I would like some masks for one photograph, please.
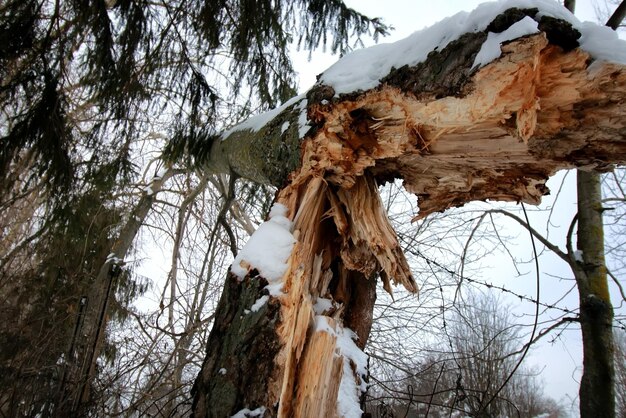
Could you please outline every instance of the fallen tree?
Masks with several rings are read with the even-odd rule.
[[[366,386],[366,358],[362,352],[370,331],[377,278],[390,293],[392,283],[417,293],[418,288],[378,195],[378,185],[399,177],[419,201],[417,218],[476,200],[499,200],[537,204],[548,191],[544,182],[559,169],[578,167],[589,170],[605,170],[626,160],[626,45],[600,28],[581,24],[552,1],[529,2],[519,0],[482,7],[470,15],[458,15],[437,26],[392,45],[382,45],[346,56],[321,76],[314,88],[278,109],[252,119],[204,143],[200,160],[208,170],[231,173],[280,188],[269,220],[262,225],[236,259],[227,278],[207,346],[207,356],[193,389],[195,416],[280,416],[285,417],[360,416],[359,399]]]

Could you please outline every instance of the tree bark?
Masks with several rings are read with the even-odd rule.
[[[582,262],[578,262],[575,271],[580,302],[580,318],[583,346],[583,373],[580,385],[580,414],[582,418],[603,417],[615,417],[615,386],[613,324],[613,310],[608,289],[607,270],[605,263],[600,174],[578,170],[577,175],[578,207],[578,233],[577,248],[582,254]]]
[[[419,217],[472,201],[489,199],[535,203],[548,191],[544,181],[559,169],[581,166],[602,167],[626,161],[626,67],[598,62],[590,73],[591,57],[577,48],[576,33],[568,23],[538,17],[540,33],[504,43],[501,57],[480,69],[472,65],[489,31],[499,33],[526,16],[536,17],[537,9],[511,9],[495,19],[486,31],[467,34],[442,49],[431,52],[425,62],[392,70],[375,88],[336,96],[332,86],[319,85],[278,112],[259,128],[249,124],[229,132],[213,142],[209,170],[226,170],[280,187],[276,201],[286,207],[295,243],[280,283],[281,293],[270,293],[269,280],[248,263],[241,263],[249,272],[243,279],[229,274],[207,345],[207,356],[193,389],[195,417],[251,416],[312,417],[354,416],[346,412],[346,398],[357,408],[364,377],[360,350],[367,342],[375,297],[374,278],[378,276],[389,293],[393,282],[417,293],[417,287],[376,190],[379,183],[402,177],[406,189],[418,196]],[[304,137],[295,122],[304,110],[311,126]],[[266,155],[260,146],[267,141],[281,148]],[[355,332],[355,349],[346,350],[346,343]]]

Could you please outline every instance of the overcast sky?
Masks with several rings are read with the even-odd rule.
[[[576,401],[582,356],[582,347],[579,328],[571,326],[571,330],[565,331],[552,344],[550,336],[543,340],[531,353],[528,363],[543,371],[541,376],[546,385],[546,393],[567,407],[574,406],[569,412],[574,416],[578,415]],[[345,0],[349,6],[371,17],[382,17],[386,23],[394,27],[394,32],[379,42],[391,42],[404,38],[412,33],[460,11],[470,11],[485,1],[469,0]],[[561,260],[549,253],[541,256],[541,300],[547,303],[554,303],[572,288],[573,283],[561,277],[571,277],[571,273]],[[525,295],[534,296],[536,291],[533,265],[527,265],[525,270],[529,275],[518,278],[512,264],[499,255],[483,262],[492,273],[489,280]],[[561,195],[555,207],[553,220],[560,228],[553,229],[551,239],[558,244],[563,244],[566,229],[576,210],[575,183],[575,173],[570,173],[563,185]],[[328,54],[318,53],[308,60],[308,54],[295,52],[294,57],[296,67],[300,74],[300,92],[304,91],[315,82],[315,76],[334,63],[338,58]],[[576,16],[581,20],[597,21],[595,9],[604,4],[603,0],[577,0]],[[533,305],[510,299],[509,302],[515,304],[515,312],[523,323],[533,322],[529,313],[533,311]],[[529,259],[530,243],[522,231],[517,231],[521,239],[513,249],[514,254]],[[575,290],[558,303],[574,309],[579,301]],[[545,226],[546,213],[536,211],[531,214],[533,225]],[[554,195],[561,186],[564,173],[550,180],[549,185]],[[553,204],[554,196],[544,199],[544,208]],[[366,40],[367,46],[374,43],[370,40]]]

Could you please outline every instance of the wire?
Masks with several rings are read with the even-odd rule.
[[[538,256],[533,234],[529,229],[529,233],[533,250],[536,272],[536,289],[535,318],[529,342],[526,346],[519,360],[505,381],[501,385],[499,388],[492,396],[485,406],[485,408],[495,400],[498,395],[507,384],[521,365],[530,348],[530,342],[534,341],[535,334],[537,330],[540,305],[539,303],[540,295],[540,274]],[[526,222],[530,226],[530,222],[524,204],[521,204]]]

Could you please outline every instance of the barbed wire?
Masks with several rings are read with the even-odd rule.
[[[565,314],[579,315],[579,309],[570,309],[566,307],[562,307],[552,304],[539,301],[529,296],[520,294],[503,286],[493,284],[488,282],[462,275],[434,260],[424,255],[421,251],[414,249],[410,249],[407,251],[415,256],[422,258],[428,265],[433,272],[432,265],[445,272],[451,275],[457,281],[459,286],[464,281],[473,284],[483,286],[491,290],[496,290],[512,296],[529,303],[536,304],[546,309],[559,311]],[[614,318],[614,322],[613,327],[626,331],[626,322],[619,318]],[[440,292],[443,299],[443,288],[440,284]],[[564,330],[564,329],[559,332],[558,337]]]

